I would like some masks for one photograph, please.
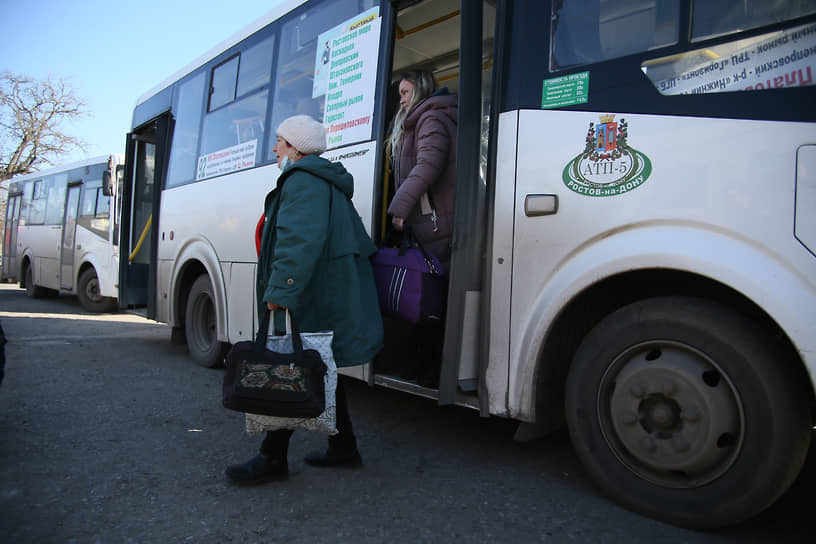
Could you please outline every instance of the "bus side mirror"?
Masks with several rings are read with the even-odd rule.
[[[104,196],[113,196],[115,192],[116,187],[118,187],[123,177],[124,169],[124,165],[116,165],[115,170],[116,175],[115,180],[112,178],[112,174],[110,170],[104,170],[102,178],[102,187]]]
[[[104,170],[102,177],[102,188],[104,196],[112,196],[112,186],[111,182],[112,176],[110,170]]]

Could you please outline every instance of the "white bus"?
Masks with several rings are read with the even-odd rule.
[[[13,178],[10,182],[3,245],[2,275],[4,279],[19,282],[29,296],[36,297],[60,293],[75,294],[84,308],[92,312],[116,311],[117,306],[119,261],[118,199],[116,195],[116,173],[121,175],[123,158],[120,154],[98,157]]]
[[[354,368],[349,374],[373,384],[520,421],[517,439],[532,438],[567,424],[577,454],[602,490],[629,509],[685,527],[712,528],[737,523],[767,508],[791,485],[803,465],[812,434],[816,346],[816,6],[813,0],[714,2],[707,0],[561,0],[533,2],[502,0],[293,0],[285,3],[139,98],[127,150],[122,249],[120,308],[144,306],[147,317],[170,324],[200,365],[219,365],[226,345],[251,338],[257,325],[253,291],[256,257],[253,233],[264,199],[279,174],[271,149],[279,121],[295,113],[312,115],[326,124],[330,160],[342,161],[355,177],[354,201],[375,241],[383,239],[388,191],[383,189],[384,147],[400,71],[429,68],[458,98],[456,222],[439,387],[425,387],[374,365]]]

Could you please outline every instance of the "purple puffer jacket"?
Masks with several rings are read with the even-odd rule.
[[[405,120],[403,142],[395,155],[394,174],[396,191],[388,210],[392,216],[404,218],[426,250],[438,258],[447,273],[450,263],[454,208],[456,168],[457,97],[442,89],[435,94],[418,104]],[[430,195],[428,199],[421,199],[426,192]]]

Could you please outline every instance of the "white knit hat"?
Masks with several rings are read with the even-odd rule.
[[[302,154],[323,153],[326,149],[326,134],[325,127],[320,123],[308,115],[297,115],[285,119],[279,126],[277,130],[277,135],[283,138],[291,145]]]

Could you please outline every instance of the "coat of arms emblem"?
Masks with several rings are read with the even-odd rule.
[[[600,123],[590,122],[583,151],[565,166],[562,177],[566,186],[574,192],[589,196],[612,196],[622,194],[638,187],[646,181],[651,173],[651,162],[648,157],[628,144],[629,131],[627,121],[622,117],[618,123],[612,113],[599,116]]]

